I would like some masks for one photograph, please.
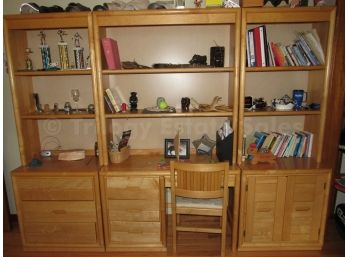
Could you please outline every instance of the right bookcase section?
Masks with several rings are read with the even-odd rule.
[[[242,10],[241,38],[240,85],[237,163],[241,166],[242,174],[238,249],[242,251],[267,250],[306,250],[321,249],[323,243],[331,170],[326,168],[322,163],[324,132],[327,109],[328,92],[335,18],[335,8],[297,8],[293,9],[283,8],[250,8]],[[318,54],[317,61],[310,55],[307,61],[300,61],[291,55],[292,50],[300,47],[298,39],[309,31],[316,40],[318,49],[311,48],[312,54]],[[256,143],[259,155],[270,156],[261,152],[271,151],[275,157],[272,163],[252,162],[249,149],[252,143]],[[296,109],[296,102],[292,102],[295,90],[301,93],[300,97],[303,102]],[[290,99],[290,104],[280,101]],[[274,48],[281,52],[280,57]],[[258,52],[256,48],[265,49]]]
[[[327,107],[327,98],[332,50],[332,43],[334,31],[335,8],[297,8],[293,9],[283,8],[248,8],[242,10],[240,85],[238,149],[238,164],[243,163],[249,144],[255,140],[255,131],[270,134],[275,133],[291,135],[304,131],[312,136],[312,146],[308,157],[313,158],[317,162],[321,161],[323,145],[324,129]],[[310,31],[317,38],[323,53],[322,61],[314,64],[292,66],[286,64],[286,60],[282,60],[285,64],[273,66],[270,60],[268,65],[258,66],[252,65],[248,62],[249,57],[248,32],[260,26],[264,27],[267,32],[265,37],[269,43],[283,47],[295,45],[301,33]],[[257,104],[256,109],[245,109],[245,98],[251,96],[255,100],[262,97],[269,107],[274,99],[280,99],[287,95],[292,99],[294,90],[301,90],[304,95],[303,99],[307,104],[297,110],[282,110],[272,107],[261,108],[263,104]],[[293,152],[288,154],[288,158],[298,159]],[[282,162],[284,157],[276,158],[276,162]],[[256,49],[258,43],[254,41]],[[279,154],[277,156],[287,156]],[[265,53],[267,57],[267,48]],[[258,55],[256,51],[256,60]]]

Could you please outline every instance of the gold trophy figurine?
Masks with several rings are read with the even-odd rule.
[[[60,37],[60,41],[58,43],[59,52],[60,64],[62,70],[69,69],[69,62],[68,51],[68,47],[66,42],[64,42],[63,36],[66,35],[67,35],[66,32],[60,29],[57,33]]]

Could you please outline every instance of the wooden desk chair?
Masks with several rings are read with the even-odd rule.
[[[227,173],[229,168],[228,162],[212,164],[201,164],[183,163],[172,161],[170,162],[171,176],[171,196],[172,218],[173,242],[173,254],[176,254],[177,231],[204,232],[205,233],[221,233],[221,256],[225,256],[227,217],[228,193],[228,177]],[[219,216],[222,220],[219,228],[211,228],[199,226],[184,226],[176,221],[180,214],[192,215]]]

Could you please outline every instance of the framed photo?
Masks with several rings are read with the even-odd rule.
[[[190,155],[190,139],[180,139],[179,150],[179,158],[182,159],[189,159]],[[165,139],[164,152],[164,154],[165,158],[176,158],[175,148],[174,139]]]

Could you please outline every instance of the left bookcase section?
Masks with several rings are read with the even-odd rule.
[[[57,14],[15,15],[4,16],[4,30],[9,74],[20,150],[21,162],[23,166],[28,164],[34,157],[39,157],[42,150],[50,150],[55,154],[65,150],[80,149],[85,151],[87,155],[95,156],[95,146],[100,144],[98,136],[99,123],[98,118],[98,100],[95,79],[96,74],[93,65],[94,51],[92,27],[92,17],[90,13],[61,13]]]
[[[4,30],[8,68],[19,144],[20,148],[21,166],[12,172],[13,185],[23,248],[29,251],[104,251],[104,244],[100,203],[98,173],[100,166],[99,157],[95,157],[95,145],[100,145],[99,135],[98,102],[93,62],[94,52],[92,25],[92,17],[90,13],[61,13],[57,14],[14,15],[4,16]],[[57,157],[63,150],[85,150],[86,158],[76,161],[59,161]],[[43,162],[40,167],[32,167],[28,165],[35,158]],[[39,156],[43,150],[50,150],[53,156],[47,157]],[[71,108],[64,108],[66,102],[70,102]],[[45,55],[49,46],[50,59]],[[46,62],[41,61],[44,56]]]

